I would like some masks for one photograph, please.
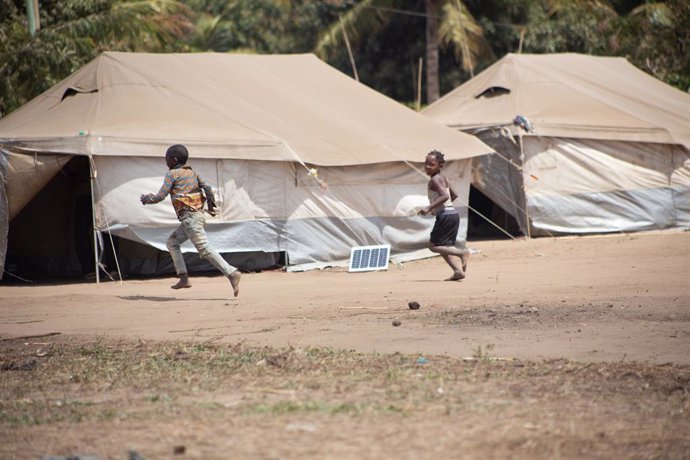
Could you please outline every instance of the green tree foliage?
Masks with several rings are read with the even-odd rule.
[[[690,90],[690,3],[686,0],[669,0],[661,2],[652,2],[641,0],[538,0],[524,1],[502,0],[466,0],[467,7],[474,13],[495,53],[499,57],[509,52],[541,53],[560,52],[575,52],[588,54],[624,57],[639,68],[659,79],[686,91]],[[481,60],[480,67],[491,64]],[[467,76],[462,76],[461,81],[467,80]]]
[[[40,5],[40,28],[33,37],[28,33],[26,13],[23,0],[0,0],[0,112],[6,114],[40,93],[70,74],[105,50],[136,51],[159,51],[169,47],[188,30],[190,25],[186,19],[187,8],[175,1],[165,0],[117,1],[113,0],[41,0]]]
[[[298,53],[309,52],[315,47],[320,31],[341,14],[353,6],[354,0],[337,0],[323,1],[301,0],[220,0],[211,1],[195,0],[183,0],[196,13],[194,17],[195,30],[186,41],[187,51],[197,51],[275,53]]]
[[[670,0],[665,2],[653,2],[645,3],[634,8],[619,25],[618,29],[619,53],[627,57],[633,64],[659,79],[690,93],[690,3],[686,0]]]
[[[425,55],[425,23],[423,2],[407,2],[409,7],[415,6],[415,10],[408,9],[403,12],[394,12],[395,1],[379,1],[374,4],[370,2],[362,2],[337,18],[322,34],[315,49],[316,54],[348,75],[354,76],[354,70],[346,45],[345,36],[351,44],[354,64],[361,82],[399,101],[415,101],[419,58]]]
[[[526,33],[524,37],[523,52],[534,53],[546,53],[573,52],[598,55],[611,53],[608,41],[611,33],[611,26],[618,16],[613,8],[605,2],[596,1],[554,0],[533,2],[527,13]]]
[[[475,19],[472,14],[464,3],[457,1],[451,1],[444,4],[443,9],[443,21],[440,25],[441,38],[443,43],[451,48],[455,54],[457,60],[462,62],[462,69],[469,72],[473,76],[477,61],[483,56],[493,58],[494,56],[493,51],[490,46],[485,40],[483,28]]]
[[[373,35],[379,36],[384,29],[394,30],[393,23],[417,23],[406,28],[407,35],[402,44],[422,41],[425,51],[417,56],[423,57],[426,68],[427,88],[427,101],[434,102],[439,96],[439,83],[440,77],[439,48],[443,45],[454,54],[463,70],[473,73],[477,59],[484,55],[492,55],[490,46],[484,40],[482,28],[476,22],[472,14],[461,0],[427,0],[414,2],[390,0],[363,0],[355,6],[330,27],[320,41],[316,49],[317,54],[326,59],[330,51],[345,41],[348,35],[361,52],[362,46],[371,46]],[[418,29],[419,18],[423,20],[424,29]],[[399,60],[399,56],[390,55],[388,59]],[[409,52],[403,54],[404,58],[409,59]],[[388,95],[392,93],[384,89]]]

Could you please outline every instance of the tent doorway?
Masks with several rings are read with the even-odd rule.
[[[24,206],[9,224],[7,253],[5,267],[8,281],[17,277],[29,280],[64,279],[80,279],[87,278],[95,273],[95,263],[93,247],[92,212],[89,159],[83,156],[78,156],[69,160],[59,172]],[[102,262],[108,270],[115,270],[114,252],[109,241],[103,252]]]
[[[483,217],[477,214],[473,209],[477,211],[514,237],[520,236],[521,234],[518,224],[515,218],[504,210],[478,189],[470,184],[469,203],[471,209],[468,210],[468,225],[467,236],[468,240],[508,239],[508,236],[489,222]]]

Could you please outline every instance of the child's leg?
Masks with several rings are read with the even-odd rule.
[[[188,238],[181,224],[169,237],[166,243],[166,246],[171,256],[173,264],[180,281],[171,287],[174,289],[187,288],[192,287],[188,280],[188,276],[185,262],[180,247]]]
[[[215,249],[210,246],[204,228],[205,220],[202,213],[195,212],[185,219],[183,225],[187,233],[187,235],[194,245],[201,257],[209,262],[229,279],[233,289],[235,298],[239,292],[239,283],[241,275],[237,268],[228,264]]]
[[[464,279],[469,253],[466,249],[461,249],[454,246],[457,236],[459,224],[459,217],[457,213],[451,211],[447,212],[445,211],[438,215],[430,236],[430,240],[429,247],[431,251],[439,253],[453,270],[453,276],[447,279],[452,281]]]
[[[445,280],[448,281],[457,281],[465,278],[465,269],[466,265],[462,257],[463,252],[464,251],[453,246],[437,246],[430,242],[429,249],[433,252],[440,254],[446,262],[453,270],[453,276]]]
[[[429,248],[434,252],[436,252],[442,255],[453,255],[462,258],[465,253],[466,249],[461,249],[454,246],[433,246],[433,245]]]
[[[464,273],[462,266],[462,262],[460,257],[452,255],[447,255],[441,254],[443,258],[446,262],[453,270],[453,275],[449,278],[446,279],[446,281],[458,281],[464,279],[466,275]]]
[[[465,248],[461,249],[454,246],[433,246],[429,246],[431,251],[441,254],[443,256],[455,256],[461,259],[462,269],[463,275],[467,268],[468,262],[470,255],[469,249]]]
[[[463,251],[463,255],[459,256],[461,257],[462,267],[463,273],[466,273],[468,262],[470,256],[470,252],[469,249],[465,248],[461,251]]]

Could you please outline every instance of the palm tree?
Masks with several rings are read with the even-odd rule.
[[[426,87],[426,103],[432,103],[440,97],[439,73],[439,46],[447,46],[453,49],[461,64],[463,70],[473,73],[477,58],[482,55],[492,56],[491,49],[484,39],[482,29],[461,0],[424,0],[424,15],[426,19],[425,50]],[[343,40],[350,39],[355,42],[361,41],[365,34],[378,30],[396,13],[415,14],[423,14],[397,9],[395,0],[363,0],[345,14],[325,32],[316,47],[315,53],[326,60],[329,51]]]

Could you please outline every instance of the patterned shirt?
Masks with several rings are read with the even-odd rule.
[[[189,165],[179,165],[168,171],[166,175],[162,186],[157,194],[149,194],[148,197],[151,203],[157,203],[165,199],[168,194],[170,194],[172,203],[178,218],[180,221],[185,213],[191,211],[202,211],[204,206],[205,198],[201,192],[202,188],[207,194],[212,190],[198,174]]]

